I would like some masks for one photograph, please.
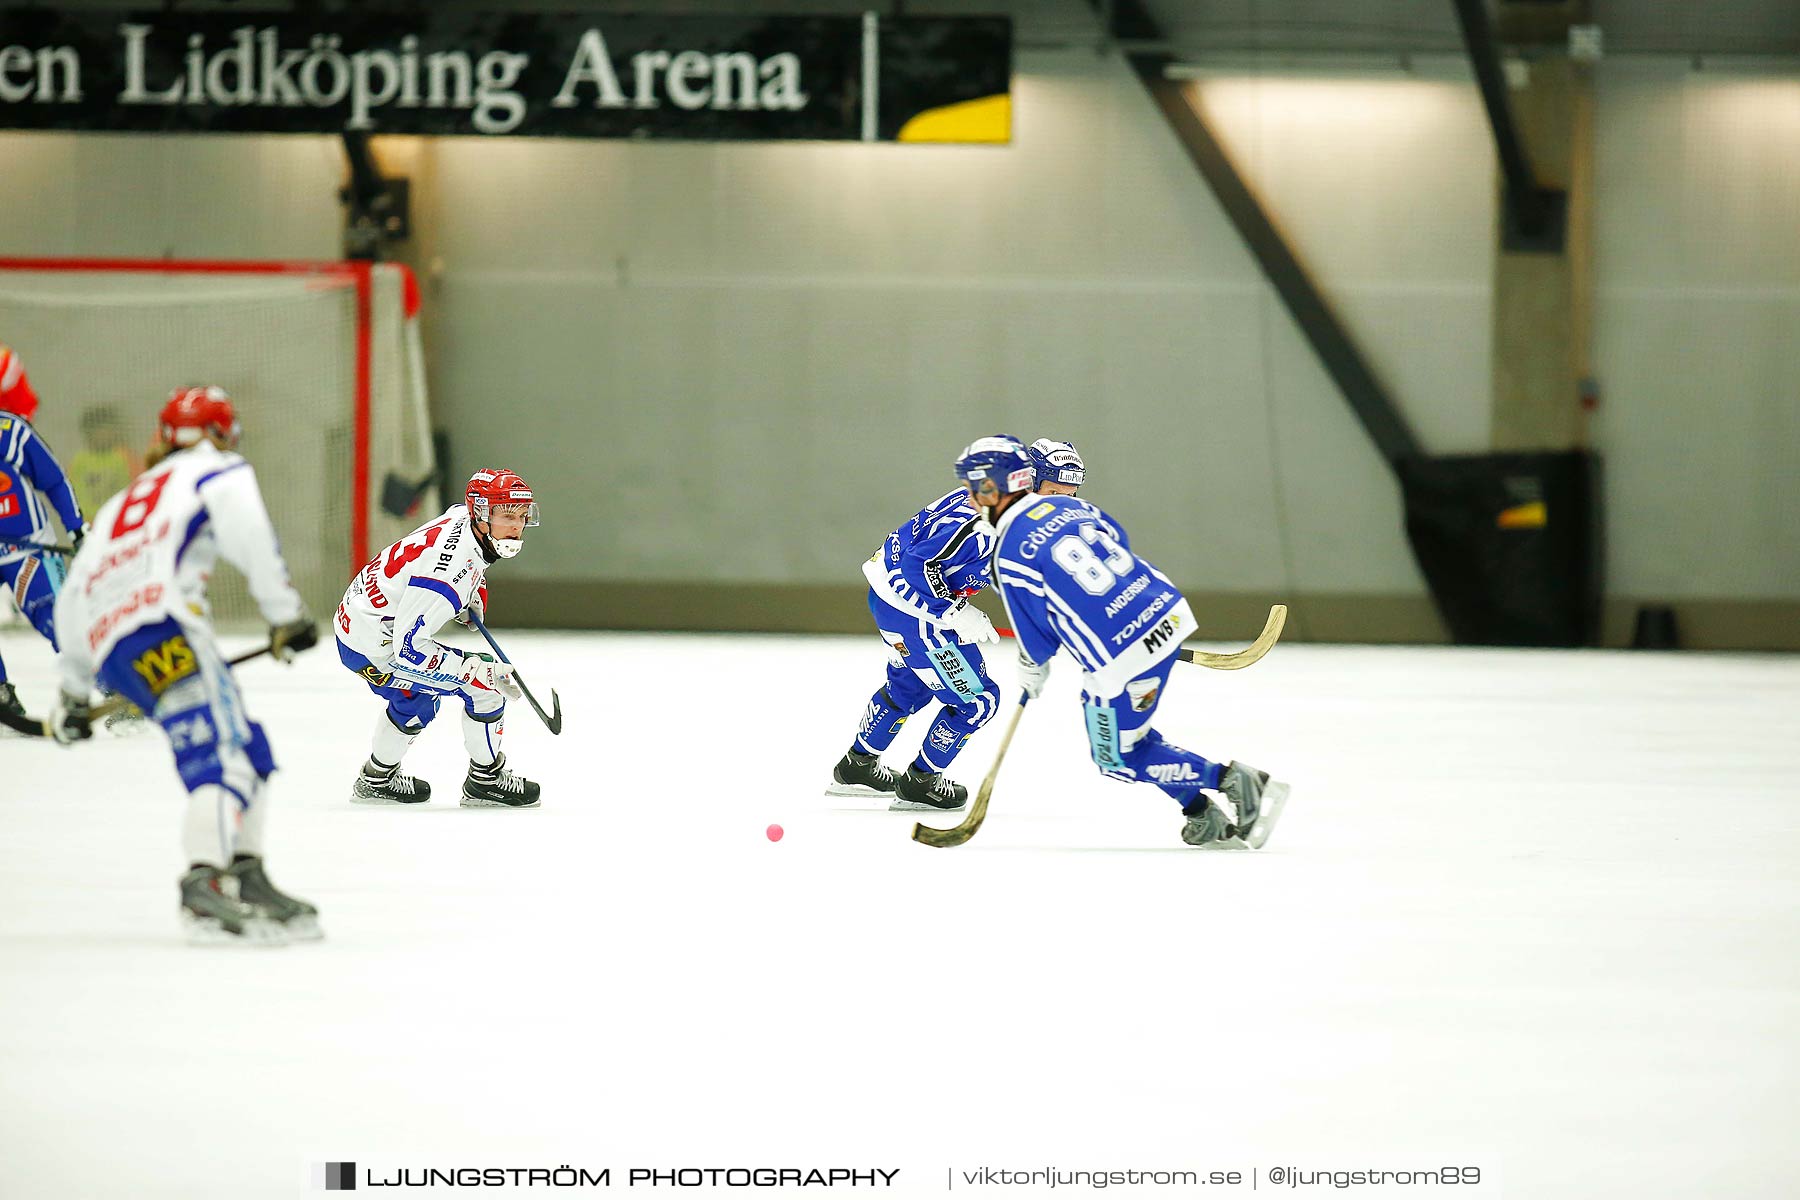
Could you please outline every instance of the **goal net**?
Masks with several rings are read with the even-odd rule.
[[[90,516],[140,469],[162,402],[177,385],[216,384],[230,392],[243,429],[240,451],[254,466],[292,577],[316,619],[328,622],[352,573],[375,550],[405,534],[437,500],[436,487],[425,488],[409,515],[393,516],[382,508],[383,491],[414,491],[434,470],[417,321],[418,291],[408,270],[397,265],[341,262],[275,263],[0,258],[0,341],[17,351],[41,403],[33,423],[73,479],[84,515]],[[259,614],[238,573],[221,566],[208,591],[220,621],[251,621]]]

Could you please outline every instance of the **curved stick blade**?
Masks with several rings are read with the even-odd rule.
[[[1004,735],[993,764],[983,781],[967,816],[959,825],[948,829],[940,829],[915,823],[911,835],[913,840],[932,847],[945,848],[961,845],[972,838],[984,821],[997,776],[1017,726],[1029,699],[1027,695],[1022,694]]]
[[[1214,669],[1223,670],[1242,669],[1260,660],[1277,642],[1284,627],[1288,609],[1286,605],[1276,604],[1271,607],[1264,629],[1250,646],[1239,652],[1221,653],[1184,649],[1180,651],[1181,660]]]

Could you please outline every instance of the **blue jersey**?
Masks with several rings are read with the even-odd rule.
[[[865,565],[864,572],[877,596],[894,608],[929,619],[943,616],[962,599],[985,588],[991,580],[990,554],[993,536],[964,489],[958,489],[937,499],[888,536],[884,545]]]
[[[53,505],[66,530],[79,530],[83,521],[74,493],[64,470],[27,421],[16,415],[0,411],[0,541],[47,541],[48,513],[39,492]],[[14,547],[0,545],[0,557],[17,552]]]
[[[1065,647],[1091,676],[1124,679],[1173,653],[1193,629],[1193,616],[1176,586],[1150,563],[1132,553],[1125,530],[1092,503],[1072,496],[1031,496],[1012,503],[998,524],[994,558],[1001,595],[1024,654],[1034,662],[1044,662]]]

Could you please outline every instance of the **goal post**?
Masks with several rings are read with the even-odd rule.
[[[140,470],[161,404],[173,387],[214,383],[231,393],[244,430],[240,450],[254,466],[294,581],[317,619],[328,620],[347,581],[374,549],[399,538],[439,502],[435,486],[418,487],[436,475],[418,330],[419,291],[405,266],[352,261],[282,262],[0,257],[0,341],[17,351],[41,403],[33,423],[71,476],[86,516]],[[216,618],[253,620],[257,608],[236,572],[222,572],[210,589]],[[397,516],[381,507],[384,495],[418,495],[417,507]]]

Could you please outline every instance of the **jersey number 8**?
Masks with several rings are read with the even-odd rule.
[[[1130,553],[1094,524],[1084,522],[1079,528],[1079,537],[1072,534],[1060,538],[1052,548],[1051,557],[1060,566],[1090,595],[1104,595],[1135,570],[1135,560]],[[1089,546],[1097,546],[1106,553],[1103,559]]]

